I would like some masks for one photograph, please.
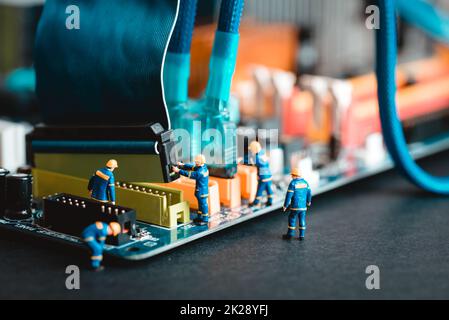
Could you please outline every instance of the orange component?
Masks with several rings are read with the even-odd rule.
[[[257,180],[257,168],[254,166],[238,165],[238,170],[237,174],[241,180],[241,197],[249,200],[249,202],[253,202],[255,199],[257,188],[258,181]]]
[[[435,83],[445,82],[449,74],[449,49],[436,47],[436,55],[430,58],[399,65],[397,69],[397,82],[399,98],[398,105],[402,112],[403,119],[409,119],[408,115],[415,107],[408,108],[410,104],[414,104],[414,99],[426,104],[429,99],[434,102],[430,103],[436,107],[441,103],[437,101],[445,94],[441,92],[437,93],[438,98],[430,97],[436,89],[429,88]],[[366,137],[363,132],[371,133],[380,131],[377,107],[377,81],[373,73],[348,79],[353,88],[353,102],[344,121],[343,131],[347,131],[345,145],[350,146],[358,146]],[[283,105],[283,134],[291,136],[306,136],[311,141],[326,141],[331,127],[329,110],[331,101],[325,101],[327,105],[323,110],[323,128],[315,127],[313,119],[313,107],[314,101],[312,93],[295,88],[291,98]],[[424,95],[415,99],[415,94],[410,94],[410,88],[422,88],[417,90]],[[421,113],[425,105],[416,107],[417,113]],[[360,113],[369,113],[371,116],[360,116]],[[407,86],[410,82],[416,82],[415,85]],[[363,125],[356,121],[366,121]]]
[[[306,137],[309,142],[321,142],[326,143],[330,140],[332,125],[332,121],[331,114],[332,102],[330,94],[327,94],[324,98],[322,103],[320,112],[321,116],[318,123],[315,123],[315,120],[313,116],[313,110],[310,117],[308,123]]]
[[[210,177],[209,180],[215,181],[218,183],[220,199],[220,203],[225,206],[231,208],[235,208],[241,206],[241,189],[240,178],[237,174],[234,178],[230,179],[215,177]]]
[[[262,24],[250,20],[244,19],[239,30],[240,36],[238,53],[235,73],[233,77],[233,85],[238,83],[243,80],[247,80],[251,79],[250,66],[256,64],[262,65],[267,67],[293,71],[295,70],[295,62],[298,45],[298,29],[296,26],[287,24]],[[193,34],[191,52],[191,70],[189,82],[189,95],[192,97],[198,97],[205,89],[208,77],[209,69],[209,61],[212,50],[214,37],[216,29],[216,24],[211,24],[195,27]],[[234,92],[235,86],[232,91]]]
[[[410,120],[447,109],[449,106],[449,76],[435,80],[410,86],[400,89],[397,93],[397,104],[399,116],[402,121]],[[347,147],[351,148],[358,147],[363,145],[367,136],[372,133],[380,132],[381,128],[380,124],[377,98],[371,98],[359,102],[352,105],[344,122],[342,136],[343,144]]]
[[[296,87],[295,87],[291,98],[285,101],[282,112],[283,128],[283,134],[290,136],[305,136],[308,128],[308,124],[311,120],[312,112],[313,100],[313,96],[311,92],[307,91],[303,91]]]
[[[301,90],[295,87],[291,99],[286,101],[284,105],[282,117],[283,121],[283,134],[290,136],[300,136],[307,137],[310,142],[327,142],[330,136],[331,124],[331,105],[332,101],[329,94],[323,99],[324,106],[321,106],[321,119],[320,123],[315,124],[315,120],[313,117],[314,95],[308,90]]]
[[[185,177],[181,177],[173,182],[167,183],[162,183],[158,185],[160,185],[169,187],[184,191],[183,192],[183,196],[185,201],[189,202],[190,209],[198,210],[198,203],[196,198],[194,194],[195,192],[195,181],[191,179]],[[211,216],[215,214],[220,212],[220,206],[219,187],[217,182],[210,179],[209,182],[209,198],[208,196],[209,213]]]
[[[434,56],[428,59],[421,60],[403,64],[398,67],[396,77],[397,87],[400,88],[405,86],[410,82],[426,82],[449,74],[449,62],[443,51],[441,51]],[[370,98],[377,95],[377,82],[374,72],[366,75],[355,77],[349,80],[353,87],[353,99],[357,100],[366,98]]]

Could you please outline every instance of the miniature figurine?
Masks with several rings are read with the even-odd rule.
[[[291,240],[295,234],[296,226],[296,221],[299,215],[299,240],[303,241],[305,236],[306,222],[306,213],[308,208],[311,204],[311,190],[308,183],[302,177],[300,170],[294,167],[291,172],[292,181],[290,182],[283,207],[283,212],[289,211],[289,215],[288,230],[287,234],[283,235],[284,240]]]
[[[269,165],[268,157],[258,141],[252,141],[249,146],[249,149],[254,156],[255,154],[255,165],[258,170],[258,182],[256,196],[255,200],[249,206],[258,206],[261,200],[265,191],[268,199],[266,205],[271,206],[273,202],[272,177],[271,171]]]
[[[94,271],[100,271],[104,269],[104,268],[101,264],[103,257],[102,255],[107,235],[108,236],[116,236],[120,234],[121,230],[120,224],[116,222],[112,222],[108,225],[107,223],[101,222],[95,222],[94,224],[90,225],[84,229],[81,236],[82,238],[90,249],[92,254],[91,257],[91,266]]]
[[[98,201],[103,202],[110,202],[115,205],[115,180],[113,172],[117,167],[118,169],[118,164],[116,160],[112,159],[106,163],[106,167],[97,170],[90,180],[88,185],[88,189],[90,193],[91,198]]]
[[[196,180],[195,192],[195,196],[198,202],[198,216],[194,219],[194,223],[200,225],[207,224],[209,220],[208,198],[209,194],[209,189],[208,185],[209,181],[209,172],[207,167],[205,163],[205,156],[201,154],[195,157],[195,164],[185,164],[179,161],[177,165],[173,167],[173,171],[189,178]]]

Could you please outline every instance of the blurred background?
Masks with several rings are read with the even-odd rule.
[[[372,155],[384,154],[377,109],[376,85],[373,73],[375,44],[374,40],[375,32],[365,27],[367,17],[366,8],[375,1],[361,0],[246,0],[240,33],[241,37],[236,71],[232,83],[232,94],[238,102],[239,110],[238,122],[240,127],[277,128],[281,133],[281,144],[285,153],[283,163],[290,167],[292,157],[288,150],[296,152],[307,146],[326,147],[327,152],[323,159],[314,159],[312,167],[319,167],[321,163],[355,152],[367,161],[374,161]],[[12,143],[10,136],[14,136],[14,145],[20,145],[21,136],[30,130],[31,125],[41,121],[38,102],[34,94],[33,48],[34,37],[44,1],[32,0],[0,0],[0,120],[0,166],[9,167],[25,163],[24,151],[13,157],[6,152],[8,143]],[[447,47],[433,41],[416,28],[399,18],[399,35],[398,102],[401,116],[409,142],[419,141],[425,137],[449,130],[448,112],[449,102],[449,56]],[[191,53],[191,71],[188,94],[193,98],[202,95],[207,82],[209,58],[211,53],[219,6],[219,0],[199,0]],[[449,10],[449,0],[431,1],[443,9]]]

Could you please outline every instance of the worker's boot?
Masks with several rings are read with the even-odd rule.
[[[303,236],[301,236],[297,239],[300,241],[304,241],[305,239],[305,237]]]
[[[194,224],[199,225],[201,225],[203,222],[204,221],[200,218],[197,218],[193,219]]]
[[[250,202],[249,207],[253,208],[254,207],[259,207],[260,205],[260,201],[257,199],[255,200],[251,203]]]
[[[283,240],[290,240],[294,237],[292,235],[288,234],[284,234],[282,237]]]
[[[200,226],[209,224],[208,223],[208,221],[205,221],[203,217],[199,216],[193,220],[194,224]]]
[[[101,265],[97,267],[92,267],[92,271],[96,272],[100,272],[104,270],[104,266]]]

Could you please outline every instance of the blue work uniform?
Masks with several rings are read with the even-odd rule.
[[[208,207],[209,187],[208,185],[209,181],[209,173],[208,169],[206,165],[198,166],[191,164],[184,164],[179,172],[180,174],[196,181],[195,190],[195,196],[198,202],[198,219],[208,223],[209,219],[209,211]]]
[[[271,205],[273,201],[272,178],[271,170],[270,170],[268,158],[266,155],[264,150],[262,150],[255,155],[255,164],[257,168],[258,176],[258,183],[257,187],[256,198],[252,205],[257,205],[262,200],[264,192],[266,192],[268,198],[267,205]]]
[[[95,199],[95,200],[103,202],[109,202],[107,201],[115,202],[115,180],[113,172],[106,167],[96,171],[89,181],[88,190],[91,191],[91,198]]]
[[[295,178],[290,182],[286,196],[284,204],[284,208],[287,208],[289,210],[288,235],[294,236],[296,228],[296,221],[299,215],[299,223],[300,237],[304,237],[305,233],[306,225],[306,215],[307,209],[311,204],[311,190],[308,183],[304,179],[300,178]]]
[[[84,229],[81,236],[91,250],[92,255],[91,256],[91,264],[93,268],[97,268],[100,266],[103,256],[102,254],[106,238],[108,234],[108,224],[101,222],[97,222],[91,225],[90,225]]]

